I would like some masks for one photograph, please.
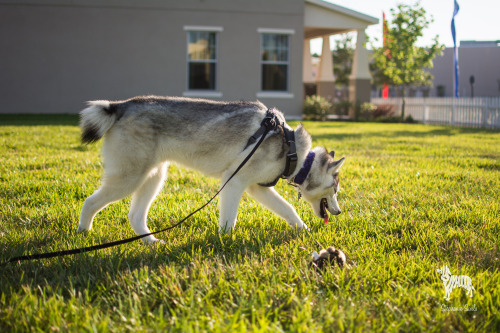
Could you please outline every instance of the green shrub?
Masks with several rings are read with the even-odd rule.
[[[361,105],[361,110],[363,111],[372,112],[376,110],[377,108],[378,107],[374,104],[369,102],[366,102]]]
[[[345,99],[343,99],[336,102],[333,104],[334,113],[340,116],[343,115],[348,115],[349,111],[353,104],[349,100]]]
[[[395,116],[395,106],[392,104],[379,104],[381,105],[376,105],[375,111],[374,109],[371,116],[375,118],[384,117],[391,117]]]
[[[332,107],[332,103],[322,97],[318,95],[314,95],[306,97],[303,108],[303,115],[305,120],[320,120],[324,121],[329,112]]]
[[[360,116],[357,120],[366,121],[371,121],[389,123],[399,123],[403,122],[412,123],[417,123],[410,115],[404,119],[399,116],[395,115],[396,107],[392,104],[382,104],[376,105],[372,103],[362,103],[361,107]]]

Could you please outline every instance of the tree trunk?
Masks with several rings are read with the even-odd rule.
[[[401,117],[404,122],[405,116],[405,93],[406,89],[405,88],[407,87],[403,86],[402,91],[402,100]]]

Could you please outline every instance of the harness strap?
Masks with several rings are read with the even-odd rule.
[[[279,126],[281,125],[274,112],[272,110],[274,109],[268,109],[265,117],[261,123],[261,127],[249,138],[247,143],[244,149],[243,150],[247,149],[248,147],[256,142],[259,137],[264,136],[270,131],[275,129]]]
[[[284,179],[292,175],[297,166],[298,157],[297,157],[294,131],[289,131],[286,127],[282,126],[285,137],[286,142],[289,147],[289,150],[286,157],[285,168],[283,172],[276,178],[271,182],[263,184],[259,183],[258,185],[265,187],[274,187],[280,179]]]
[[[281,178],[286,178],[292,175],[296,168],[297,167],[298,157],[296,152],[295,137],[294,131],[288,129],[284,126],[280,125],[282,128],[284,133],[286,144],[290,147],[286,157],[285,168],[283,172],[279,175],[271,182],[263,184],[259,183],[260,186],[267,187],[274,187]]]
[[[288,153],[287,154],[285,169],[281,177],[286,178],[290,176],[295,171],[297,164],[298,159],[296,151],[295,139],[295,135],[293,130],[291,131],[289,130],[284,127],[284,130],[286,141],[290,148]]]

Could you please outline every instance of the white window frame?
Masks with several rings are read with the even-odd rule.
[[[186,32],[186,89],[183,93],[183,96],[188,97],[202,97],[215,98],[223,96],[222,92],[218,91],[219,83],[218,81],[219,77],[219,65],[218,61],[219,57],[219,33],[223,31],[223,27],[211,26],[184,26],[183,30]],[[194,61],[189,59],[189,32],[211,32],[215,33],[215,60]],[[199,89],[189,89],[189,64],[194,62],[203,63],[215,63],[215,89],[211,90]]]
[[[291,29],[262,28],[261,28],[258,28],[257,31],[260,35],[260,51],[259,55],[260,59],[260,77],[259,81],[260,89],[256,94],[257,98],[294,98],[294,94],[290,92],[290,84],[291,80],[290,77],[291,55],[291,35],[295,35],[295,30]],[[266,61],[262,60],[263,46],[263,34],[287,35],[288,39],[288,61]],[[264,64],[287,65],[287,89],[283,91],[262,90],[262,77],[263,73],[262,69]]]

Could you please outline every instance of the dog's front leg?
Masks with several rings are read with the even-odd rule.
[[[274,188],[270,188],[261,186],[257,184],[255,184],[247,188],[247,193],[273,212],[287,221],[289,225],[293,228],[301,229],[303,228],[308,229],[307,225],[303,223],[293,207],[284,199],[278,194]]]
[[[238,207],[243,193],[245,189],[245,187],[237,178],[233,178],[225,187],[220,194],[219,209],[219,232],[222,233],[230,234],[234,228],[236,223]]]

